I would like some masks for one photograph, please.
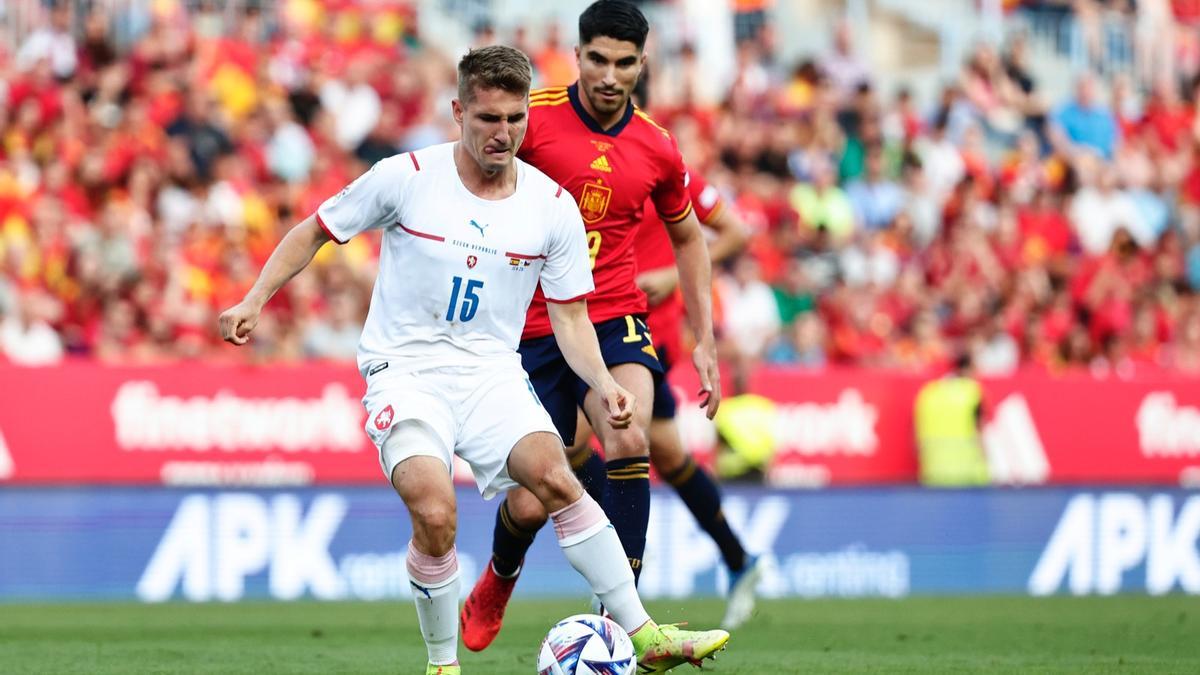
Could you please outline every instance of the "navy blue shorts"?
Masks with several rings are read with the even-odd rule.
[[[539,399],[551,418],[565,445],[569,447],[574,443],[578,408],[582,408],[584,399],[589,387],[570,368],[561,352],[553,335],[521,341],[518,349],[524,369],[527,373]],[[602,322],[595,326],[602,356],[607,366],[611,367],[626,363],[639,363],[647,367],[654,377],[656,388],[663,380],[663,369],[650,338],[643,317],[631,315]]]
[[[678,402],[666,375],[673,365],[673,359],[674,355],[670,353],[666,346],[662,345],[657,348],[663,370],[663,376],[657,380],[656,385],[652,410],[652,419],[674,419],[677,413]]]

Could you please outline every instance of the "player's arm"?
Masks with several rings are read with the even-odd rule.
[[[621,429],[631,425],[635,402],[634,396],[616,383],[603,360],[595,330],[587,314],[586,301],[582,299],[565,303],[547,302],[547,308],[557,344],[569,366],[588,386],[599,394],[605,402],[609,415],[608,423],[614,428]]]
[[[320,247],[330,240],[342,244],[363,231],[394,225],[401,198],[401,191],[407,180],[420,168],[413,152],[381,160],[341,191],[321,204],[316,213],[304,220],[285,235],[268,260],[254,285],[241,302],[221,314],[218,321],[223,339],[236,345],[246,344],[266,303],[284,284],[308,265]]]
[[[262,310],[269,299],[288,281],[307,266],[321,247],[331,240],[328,234],[319,226],[315,214],[303,220],[286,234],[274,250],[253,286],[240,303],[222,313],[219,318],[219,326],[223,339],[236,345],[245,344],[258,321]]]
[[[715,238],[707,242],[711,264],[716,265],[737,254],[744,249],[748,240],[747,228],[738,216],[718,202],[718,207],[702,221],[702,225],[715,233]],[[668,298],[679,286],[679,275],[677,266],[668,266],[650,270],[639,273],[636,282],[639,288],[646,293],[651,307],[659,304]]]
[[[547,302],[547,309],[557,344],[571,369],[592,389],[600,395],[609,413],[609,424],[615,428],[626,428],[631,424],[635,401],[634,397],[615,382],[603,360],[594,327],[589,318],[584,297],[595,289],[584,225],[575,202],[559,187],[552,206],[557,217],[553,224],[539,281]]]
[[[666,222],[674,250],[682,294],[689,324],[697,341],[693,356],[693,362],[701,382],[700,395],[704,396],[701,406],[706,408],[707,415],[711,420],[715,415],[721,399],[720,379],[713,328],[711,289],[711,263],[708,250],[697,217],[690,210],[685,217],[674,222]]]
[[[703,225],[713,231],[717,236],[707,244],[711,263],[715,265],[728,259],[741,252],[745,247],[749,238],[747,227],[740,218],[729,208],[720,207],[703,221]]]
[[[651,197],[658,213],[665,223],[674,250],[680,285],[689,324],[697,342],[693,355],[693,363],[701,383],[701,407],[705,408],[709,419],[714,418],[721,399],[721,391],[712,318],[711,260],[694,206],[696,201],[691,193],[689,174],[674,138],[664,131],[670,147],[664,149],[659,176]]]
[[[646,294],[650,306],[655,306],[666,300],[679,287],[679,275],[676,265],[669,266],[640,272],[636,279],[637,286]]]

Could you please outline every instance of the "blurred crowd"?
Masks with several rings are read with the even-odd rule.
[[[1200,373],[1200,158],[1200,88],[1193,72],[1163,68],[1142,87],[1129,78],[1080,75],[1072,91],[1042,91],[1021,34],[999,46],[979,45],[930,109],[905,90],[881,92],[847,25],[835,26],[832,49],[795,63],[780,63],[768,2],[736,2],[737,70],[731,87],[715,87],[688,41],[652,56],[647,107],[656,120],[674,130],[689,166],[714,184],[751,233],[747,250],[719,268],[714,289],[723,356],[740,365],[767,362],[809,368],[848,365],[934,371],[967,352],[985,375],[1019,368],[1084,369],[1114,377],[1157,368]],[[0,63],[0,359],[34,365],[73,356],[120,363],[151,363],[181,359],[246,360],[352,359],[375,272],[377,235],[322,249],[314,266],[287,285],[271,303],[248,348],[222,348],[215,331],[215,314],[241,298],[283,232],[379,158],[456,137],[448,111],[454,92],[454,59],[422,42],[409,5],[287,0],[266,16],[250,9],[232,16],[216,2],[189,7],[165,0],[138,17],[56,9]],[[476,44],[502,40],[531,54],[537,86],[574,81],[573,31],[551,25],[501,34],[488,25],[476,26]],[[116,26],[132,37],[118,47]]]
[[[1130,65],[1135,75],[1147,81],[1169,77],[1176,73],[1185,78],[1194,77],[1200,69],[1200,3],[1195,0],[1003,0],[1004,9],[1011,11],[1021,9],[1030,16],[1036,28],[1052,33],[1059,49],[1070,53],[1077,64],[1101,72],[1121,70]]]
[[[1081,70],[1071,89],[1052,93],[1040,89],[1027,34],[1015,32],[1003,45],[978,44],[929,110],[916,104],[910,91],[881,92],[847,25],[836,26],[831,50],[790,67],[771,60],[771,47],[777,39],[768,23],[755,39],[739,43],[739,76],[725,99],[707,106],[690,97],[660,96],[654,112],[677,132],[688,160],[722,188],[753,232],[750,250],[721,274],[718,284],[725,355],[743,364],[767,362],[812,368],[843,364],[941,373],[961,356],[970,356],[978,373],[1000,376],[1021,368],[1086,370],[1106,378],[1158,371],[1200,373],[1200,141],[1200,79],[1179,60],[1144,77],[1104,72],[1103,60]],[[1034,24],[1042,12],[1133,11],[1128,2],[1026,2]],[[1189,3],[1165,4],[1171,29],[1161,35],[1200,35],[1183,11]]]
[[[402,2],[358,7],[359,3],[309,0],[278,3],[278,12],[265,15],[252,8],[231,15],[224,3],[155,2],[143,14],[130,2],[115,16],[97,8],[81,16],[65,3],[47,13],[43,27],[25,37],[13,52],[0,54],[0,315],[0,355],[16,363],[47,363],[70,355],[131,364],[188,358],[291,361],[308,358],[352,359],[373,280],[378,239],[369,235],[320,251],[315,265],[290,283],[270,304],[248,350],[222,349],[214,329],[216,313],[241,299],[284,232],[373,163],[400,150],[440,142],[455,133],[448,112],[454,84],[453,64],[417,40],[410,6]],[[118,49],[115,32],[116,27],[133,27],[133,40]]]

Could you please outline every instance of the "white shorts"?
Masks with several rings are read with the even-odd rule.
[[[558,434],[549,416],[541,405],[525,372],[516,363],[500,363],[483,366],[433,368],[412,373],[389,374],[386,370],[367,378],[367,390],[363,403],[367,411],[366,432],[379,450],[381,467],[389,482],[396,464],[412,456],[434,456],[440,458],[453,473],[452,455],[456,454],[470,466],[480,492],[486,499],[516,486],[507,471],[507,460],[515,444],[526,435],[541,431]],[[395,438],[406,442],[387,442],[398,425],[405,430]],[[425,430],[423,442],[416,442],[415,429]],[[420,423],[416,425],[400,424],[407,421]]]

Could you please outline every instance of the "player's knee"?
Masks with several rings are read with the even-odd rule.
[[[527,531],[535,531],[541,528],[547,519],[546,511],[538,497],[527,492],[523,492],[523,498],[519,498],[512,492],[507,499],[509,515],[514,524]]]
[[[547,485],[552,497],[561,501],[572,502],[580,496],[583,491],[582,485],[572,471],[566,466],[556,466],[547,474]]]
[[[672,447],[651,444],[650,449],[650,460],[656,471],[661,476],[671,474],[683,467],[687,458],[686,454]]]
[[[545,510],[551,512],[564,508],[578,500],[583,494],[583,487],[565,463],[548,468],[541,478],[537,495]]]
[[[649,454],[649,445],[646,430],[632,426],[626,429],[616,430],[610,430],[603,444],[606,456],[610,459],[618,459],[632,457],[643,457]]]
[[[568,459],[568,461],[573,463],[577,459],[586,456],[586,454],[592,452],[590,438],[588,441],[581,443],[577,441],[576,444],[569,448],[565,448],[565,453]]]
[[[414,528],[414,534],[425,547],[422,550],[430,555],[444,555],[453,545],[456,534],[457,518],[456,509],[453,504],[440,501],[427,501],[409,506]]]

